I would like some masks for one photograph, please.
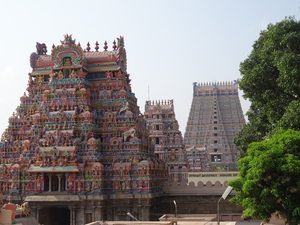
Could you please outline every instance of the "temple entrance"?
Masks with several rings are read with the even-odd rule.
[[[70,212],[68,208],[66,207],[57,207],[53,206],[55,207],[49,207],[41,208],[39,211],[39,223],[45,225],[70,225]]]

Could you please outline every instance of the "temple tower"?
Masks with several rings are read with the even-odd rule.
[[[201,84],[193,83],[193,98],[188,120],[184,137],[184,143],[186,147],[189,170],[194,171],[230,170],[236,170],[235,162],[236,163],[237,148],[234,144],[234,139],[245,123],[245,121],[238,95],[238,85],[236,81],[232,82],[217,82]]]
[[[113,42],[112,50],[108,51],[107,41],[103,44],[103,51],[99,50],[99,43],[95,43],[95,51],[91,50],[90,44],[84,49],[72,39],[72,35],[65,35],[63,41],[57,46],[53,45],[51,54],[47,54],[47,48],[45,44],[37,43],[37,51],[30,55],[30,63],[32,71],[29,75],[27,91],[20,99],[20,104],[9,120],[9,125],[3,134],[0,146],[0,194],[5,196],[12,195],[29,202],[36,209],[34,213],[38,216],[57,214],[52,206],[59,207],[66,216],[65,224],[82,224],[97,220],[129,220],[127,214],[128,210],[142,220],[151,220],[151,206],[162,193],[161,189],[166,177],[167,171],[164,163],[156,157],[150,141],[146,123],[137,106],[137,99],[131,89],[123,37]],[[39,222],[46,225],[55,223],[48,218],[40,218]],[[40,195],[47,195],[42,202]]]
[[[179,182],[187,182],[187,170],[185,148],[183,144],[183,140],[181,132],[179,131],[179,127],[178,122],[175,117],[174,107],[173,100],[163,101],[146,101],[144,117],[147,122],[147,126],[150,132],[150,136],[151,140],[155,147],[155,154],[168,165],[168,181],[170,182],[174,181]]]

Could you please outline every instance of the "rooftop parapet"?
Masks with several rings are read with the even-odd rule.
[[[225,81],[209,82],[202,82],[204,83],[195,82],[193,83],[195,87],[196,86],[214,86],[219,85],[217,86],[231,85],[229,86],[234,85],[236,85],[238,82],[238,80],[233,80],[235,81]]]
[[[145,114],[157,113],[153,111],[160,111],[162,113],[167,110],[169,114],[169,110],[170,111],[174,112],[174,109],[173,100],[158,100],[154,101],[148,100],[145,104]]]
[[[146,105],[150,105],[148,106],[154,105],[152,106],[159,105],[173,105],[173,99],[171,100],[159,100],[153,101],[155,100],[151,101],[151,100],[146,101]]]
[[[210,89],[217,88],[221,89],[228,88],[232,88],[237,89],[238,87],[238,80],[233,80],[235,81],[227,81],[209,82],[202,82],[204,83],[195,82],[193,83],[194,89],[194,90],[198,89]]]

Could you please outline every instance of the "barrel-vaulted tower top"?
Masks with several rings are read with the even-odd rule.
[[[66,34],[63,41],[61,41],[61,45],[57,46],[53,46],[52,51],[51,58],[54,63],[54,68],[62,68],[64,63],[66,64],[67,62],[69,67],[74,68],[82,67],[87,64],[86,63],[86,59],[84,55],[84,52],[81,46],[75,44],[76,40],[72,40],[72,35],[70,35]],[[66,62],[66,58],[67,60],[69,57],[70,61]]]
[[[94,50],[93,52],[88,41],[87,46],[84,50],[81,46],[80,43],[76,44],[76,39],[73,40],[71,35],[66,34],[61,42],[61,44],[57,46],[53,45],[51,55],[47,55],[47,47],[45,43],[37,43],[36,48],[38,50],[30,55],[30,64],[33,70],[31,74],[32,75],[50,74],[52,69],[59,69],[63,67],[65,63],[72,68],[83,68],[87,72],[95,72],[116,71],[122,70],[122,72],[127,73],[127,64],[126,51],[124,47],[124,37],[120,36],[117,41],[113,40],[112,50],[108,51],[108,46],[106,41],[104,42],[103,51],[99,51],[100,47],[98,41],[96,41]]]

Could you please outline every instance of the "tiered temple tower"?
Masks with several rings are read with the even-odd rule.
[[[128,220],[127,213],[129,211],[142,220],[151,220],[151,205],[155,204],[156,197],[160,195],[163,182],[166,178],[167,171],[164,163],[156,157],[149,138],[146,123],[137,106],[137,100],[131,89],[123,37],[118,38],[117,42],[113,42],[112,50],[108,51],[107,42],[104,43],[103,51],[99,51],[99,45],[96,41],[95,51],[91,51],[90,44],[84,49],[72,39],[72,35],[65,35],[64,39],[58,47],[53,45],[51,54],[47,55],[47,45],[37,43],[37,52],[30,55],[30,63],[32,71],[29,75],[27,92],[21,98],[15,113],[9,119],[9,125],[3,134],[0,146],[1,155],[0,162],[0,195],[15,195],[15,201],[22,200],[29,201],[33,209],[33,213],[44,225],[51,224],[51,216],[60,213],[69,213],[63,224],[82,224],[96,220]],[[53,205],[60,210],[53,211]]]
[[[189,170],[194,171],[230,170],[236,170],[235,162],[236,163],[237,148],[234,144],[234,140],[237,132],[239,132],[245,123],[245,121],[238,95],[238,85],[236,81],[232,82],[217,82],[201,84],[194,83],[193,98],[190,112],[184,137],[184,143],[186,147]]]
[[[178,122],[175,117],[174,107],[173,100],[163,101],[146,101],[145,108],[144,117],[147,122],[147,126],[150,131],[150,137],[152,142],[155,146],[155,154],[157,154],[160,159],[166,162],[168,166],[169,182],[175,181],[178,182],[187,182],[187,168],[186,161],[185,148],[183,144],[183,140],[181,132],[179,131],[179,127]]]

